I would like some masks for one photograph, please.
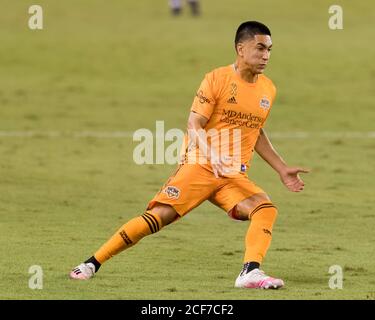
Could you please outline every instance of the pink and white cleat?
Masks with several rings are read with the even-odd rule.
[[[76,267],[71,271],[69,276],[70,276],[71,279],[80,280],[87,280],[93,277],[95,273],[95,268],[94,264],[90,263],[82,263]]]
[[[247,273],[243,270],[237,278],[235,282],[235,287],[242,288],[250,288],[271,289],[276,289],[280,288],[284,286],[283,280],[270,277],[265,274],[262,270],[258,269],[254,269]]]

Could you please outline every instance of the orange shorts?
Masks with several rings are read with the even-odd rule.
[[[249,180],[246,174],[239,173],[230,177],[222,177],[216,178],[212,172],[197,164],[181,164],[151,201],[149,203],[147,209],[151,209],[158,203],[167,204],[173,207],[181,217],[199,205],[206,200],[208,200],[229,213],[239,202],[257,193],[264,193],[264,191]]]

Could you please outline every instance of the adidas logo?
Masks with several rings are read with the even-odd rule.
[[[236,97],[232,97],[226,101],[228,102],[226,103],[237,104],[237,102],[235,98]]]

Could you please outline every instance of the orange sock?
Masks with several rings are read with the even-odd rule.
[[[245,249],[244,263],[251,262],[256,262],[261,263],[271,243],[272,237],[272,228],[277,216],[277,210],[275,206],[271,203],[263,203],[255,208],[249,215],[250,225],[245,239],[246,251]]]
[[[144,237],[151,234],[159,231],[163,226],[161,220],[159,216],[147,210],[143,215],[132,219],[125,224],[94,254],[95,259],[101,264],[120,252],[132,246]]]

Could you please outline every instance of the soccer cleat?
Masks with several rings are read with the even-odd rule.
[[[266,275],[262,270],[258,269],[254,269],[246,274],[246,270],[242,270],[235,282],[235,287],[242,288],[250,288],[271,289],[277,289],[284,286],[284,282],[280,279],[276,279]]]
[[[181,15],[182,11],[181,8],[177,7],[176,8],[172,8],[171,11],[171,12],[173,16],[177,16]]]
[[[71,271],[69,276],[70,276],[71,279],[82,280],[87,280],[93,277],[95,273],[95,268],[94,264],[90,263],[82,263],[76,267]]]

